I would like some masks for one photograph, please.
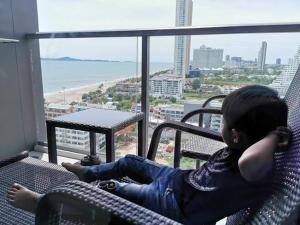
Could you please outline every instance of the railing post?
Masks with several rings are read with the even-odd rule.
[[[138,155],[145,157],[148,151],[148,137],[149,115],[149,86],[150,88],[149,79],[149,69],[150,47],[150,37],[148,36],[142,36],[142,55],[141,76],[141,91],[142,89],[141,96],[141,110],[144,114],[144,117],[142,126],[142,134],[138,137],[143,140],[139,140],[139,144],[143,146],[138,147]]]

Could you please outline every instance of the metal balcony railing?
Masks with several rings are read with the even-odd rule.
[[[14,39],[0,38],[0,43],[17,43],[20,41],[15,39]]]
[[[91,31],[60,32],[39,32],[26,35],[25,39],[48,39],[71,38],[96,38],[119,37],[142,37],[142,51],[141,72],[142,80],[141,109],[145,116],[143,127],[144,147],[143,145],[144,152],[138,153],[144,156],[148,145],[147,140],[148,134],[147,130],[149,122],[149,59],[150,41],[150,37],[155,36],[167,36],[190,35],[217,35],[224,34],[269,33],[289,33],[300,32],[300,23],[278,23],[276,24],[262,24],[240,25],[213,26],[197,27],[187,27],[165,28],[141,29],[115,30]]]

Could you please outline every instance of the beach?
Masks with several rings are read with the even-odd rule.
[[[79,87],[67,89],[56,92],[50,93],[45,93],[44,97],[47,104],[48,103],[64,103],[64,101],[67,103],[76,102],[80,102],[82,99],[82,95],[89,92],[94,91],[96,91],[101,84],[103,84],[102,90],[103,94],[108,88],[113,86],[117,84],[117,83],[128,79],[133,78],[134,77],[128,77],[126,78],[121,78],[108,81],[105,81],[89,85],[87,85]]]
[[[138,73],[136,70],[136,63],[132,62],[98,62],[80,61],[72,62],[74,61],[51,60],[41,60],[42,68],[42,74],[45,103],[64,103],[64,96],[67,104],[74,102],[80,102],[83,94],[96,90],[102,83],[103,85],[102,92],[105,92],[107,88],[114,86],[117,83],[124,80],[135,77],[139,74],[141,74],[140,67]],[[150,65],[151,69],[150,74],[168,69],[173,66],[169,63],[151,63]]]

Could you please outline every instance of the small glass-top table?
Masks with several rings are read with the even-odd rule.
[[[78,130],[90,132],[90,155],[95,157],[96,153],[96,133],[100,133],[105,134],[106,140],[106,162],[111,162],[115,160],[115,151],[114,134],[119,131],[125,128],[134,123],[138,123],[138,155],[144,156],[143,142],[144,140],[143,135],[143,131],[144,113],[136,113],[117,111],[101,109],[89,109],[61,116],[51,119],[46,120],[48,145],[49,162],[57,163],[57,157],[56,134],[55,127]]]

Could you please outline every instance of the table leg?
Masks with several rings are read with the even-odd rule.
[[[48,148],[48,152],[49,162],[58,164],[57,163],[57,152],[56,139],[56,135],[55,126],[47,122],[47,134]]]
[[[96,154],[96,133],[92,132],[89,132],[90,142],[90,154],[91,156],[95,156]]]
[[[199,169],[201,164],[201,160],[197,159],[196,162],[196,169]]]
[[[114,132],[111,131],[105,134],[106,138],[106,163],[115,161],[115,148],[114,143],[115,145],[114,140]]]
[[[146,138],[144,133],[143,130],[144,123],[144,119],[138,122],[138,155],[142,157],[145,157],[146,155],[146,149],[145,142]]]

